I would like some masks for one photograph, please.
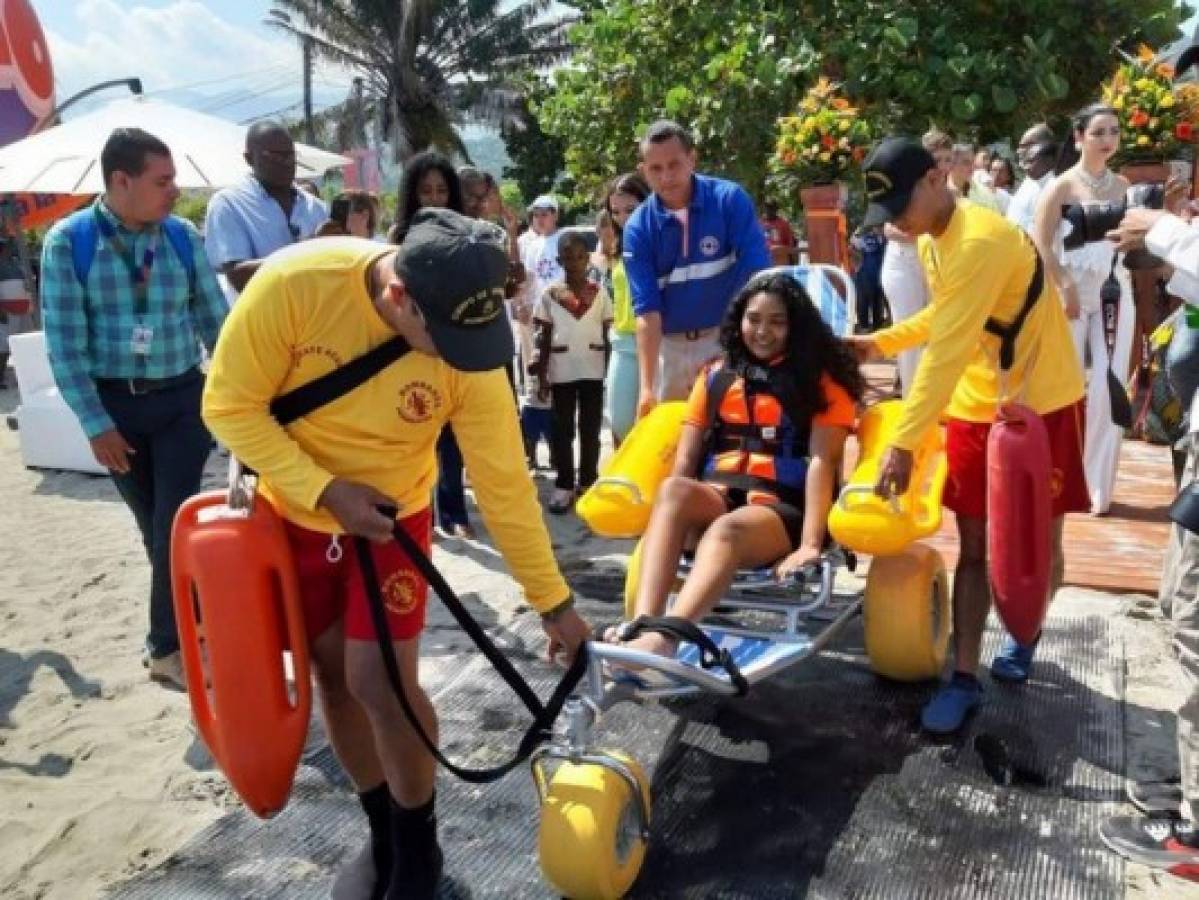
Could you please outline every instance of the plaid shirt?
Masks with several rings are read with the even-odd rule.
[[[45,334],[52,371],[63,397],[90,438],[114,427],[100,400],[93,378],[165,378],[181,374],[201,363],[199,339],[212,350],[228,308],[197,231],[188,223],[195,266],[195,297],[191,297],[187,270],[158,225],[136,233],[126,229],[99,199],[95,208],[111,223],[139,263],[151,239],[157,239],[146,304],[149,311],[141,323],[136,316],[136,296],[133,279],[125,262],[98,230],[98,244],[85,287],[76,276],[67,219],[56,224],[47,235],[43,247],[40,293]],[[141,324],[154,330],[148,354],[139,358],[132,350],[134,327]]]

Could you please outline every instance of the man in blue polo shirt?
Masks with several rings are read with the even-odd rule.
[[[678,123],[663,120],[651,125],[640,143],[640,169],[654,193],[629,218],[622,237],[624,261],[637,321],[636,335],[639,376],[638,417],[645,415],[658,401],[685,399],[703,364],[721,354],[717,336],[729,302],[754,273],[770,266],[769,251],[752,202],[746,191],[735,183],[695,173],[696,153],[692,135]]]
[[[295,187],[296,153],[293,139],[283,126],[274,122],[259,122],[247,130],[245,158],[252,170],[241,181],[216,193],[208,206],[205,224],[206,249],[211,264],[221,275],[227,298],[232,303],[258,268],[262,260],[276,250],[312,236],[329,217],[328,209],[320,199]]]

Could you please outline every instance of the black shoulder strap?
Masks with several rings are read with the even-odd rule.
[[[405,338],[396,336],[344,365],[314,380],[276,398],[270,403],[270,411],[280,424],[285,425],[305,416],[317,409],[350,392],[406,354],[411,349]]]
[[[1009,371],[1014,364],[1016,341],[1019,333],[1028,315],[1042,293],[1044,281],[1043,264],[1039,253],[1034,244],[1033,249],[1035,263],[1032,277],[1029,284],[1023,304],[1013,321],[1006,326],[992,318],[988,318],[985,327],[988,332],[1000,338],[1000,366],[1003,371]]]

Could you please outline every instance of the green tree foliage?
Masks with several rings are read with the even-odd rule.
[[[364,105],[370,109],[399,161],[431,146],[467,158],[465,148],[453,125],[467,118],[477,122],[499,123],[510,110],[511,84],[523,70],[556,62],[567,50],[562,34],[569,19],[552,14],[553,0],[273,0],[272,14],[279,27],[312,43],[316,55],[354,70],[363,79],[345,106],[347,126],[338,130],[352,132],[360,128]]]
[[[755,189],[764,183],[766,153],[771,143],[776,116],[795,103],[819,59],[804,39],[783,42],[781,27],[791,19],[783,4],[752,0],[716,4],[690,0],[618,0],[592,11],[569,35],[574,51],[570,65],[554,72],[554,89],[537,109],[543,128],[566,141],[566,163],[579,191],[593,196],[609,178],[636,165],[636,138],[650,122],[665,115],[686,123],[696,131],[704,170],[724,173]]]
[[[880,128],[923,131],[933,122],[959,136],[983,140],[1011,137],[1039,118],[1055,119],[1098,97],[1100,82],[1116,68],[1115,47],[1131,49],[1141,41],[1160,47],[1177,35],[1179,20],[1190,13],[1170,0],[961,0],[949,4],[912,0],[735,0],[704,4],[695,0],[613,0],[605,4],[586,3],[584,20],[571,30],[572,64],[554,73],[555,90],[536,109],[545,130],[566,140],[566,164],[581,190],[589,191],[635,162],[635,139],[648,123],[665,115],[693,127],[699,142],[702,168],[737,179],[754,192],[762,190],[778,117],[793,111],[803,91],[822,73],[844,84],[845,94],[875,117]]]
[[[531,198],[548,192],[554,187],[565,168],[565,142],[562,138],[546,133],[531,109],[529,98],[520,102],[516,114],[501,127],[501,135],[511,162],[503,171],[504,178],[515,180],[524,196]],[[543,83],[536,83],[530,86],[527,96],[535,103],[545,95]]]

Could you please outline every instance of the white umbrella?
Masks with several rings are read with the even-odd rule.
[[[96,110],[0,149],[0,192],[23,192],[53,194],[96,194],[104,190],[99,157],[103,145],[114,128],[138,127],[154,135],[169,145],[177,171],[177,183],[181,188],[215,189],[234,183],[249,169],[243,158],[247,128],[223,119],[140,96],[111,102]],[[327,169],[351,164],[351,159],[302,144],[296,144],[298,176],[303,177],[321,176]]]

